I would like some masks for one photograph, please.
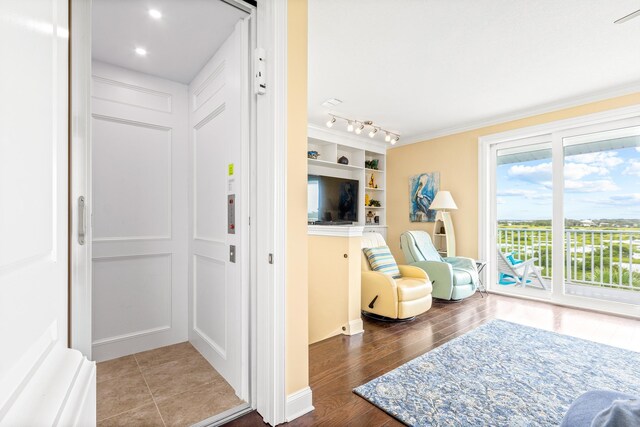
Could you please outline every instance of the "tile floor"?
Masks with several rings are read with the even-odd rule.
[[[185,342],[103,362],[97,363],[97,418],[99,427],[116,426],[187,426],[225,411],[243,403],[235,394],[232,388],[211,366],[190,343]]]

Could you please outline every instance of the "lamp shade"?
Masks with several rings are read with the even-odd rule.
[[[438,191],[433,201],[429,207],[429,209],[436,210],[453,210],[457,209],[457,206],[451,195],[450,191]]]

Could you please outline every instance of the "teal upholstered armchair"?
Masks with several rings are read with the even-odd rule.
[[[406,231],[401,236],[401,247],[407,264],[421,268],[428,274],[433,286],[432,297],[445,300],[461,300],[475,293],[478,283],[478,275],[474,260],[466,257],[441,257],[434,246],[428,233],[423,231]]]

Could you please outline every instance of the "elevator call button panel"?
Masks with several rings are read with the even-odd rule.
[[[228,234],[235,234],[235,194],[231,194],[229,195],[228,196]]]

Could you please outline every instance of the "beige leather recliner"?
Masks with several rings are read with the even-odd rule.
[[[418,267],[403,265],[398,265],[402,278],[395,279],[390,275],[372,270],[369,263],[363,251],[361,251],[362,276],[361,283],[361,311],[388,318],[401,320],[411,318],[423,313],[430,309],[432,304],[432,285],[426,272]],[[366,248],[387,246],[383,237],[378,233],[367,233],[363,235],[361,247]]]

